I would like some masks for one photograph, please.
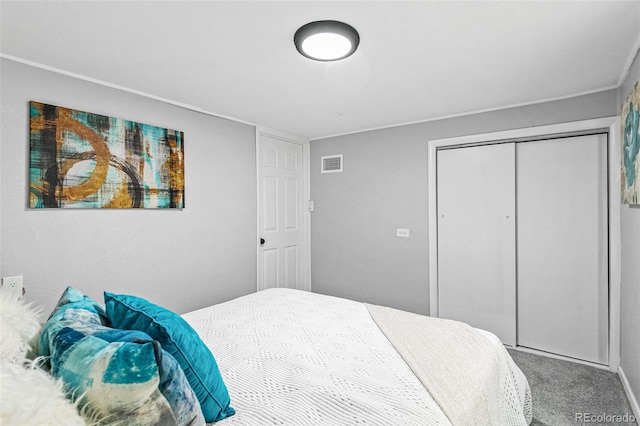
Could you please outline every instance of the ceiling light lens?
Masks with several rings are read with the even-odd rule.
[[[302,48],[307,55],[320,60],[333,60],[344,57],[349,52],[352,47],[351,42],[345,37],[341,35],[332,33],[320,33],[309,36],[302,43]]]
[[[336,21],[315,21],[303,26],[296,31],[294,38],[294,43],[298,51],[304,56],[311,59],[321,61],[332,61],[345,58],[353,54],[356,50],[360,41],[358,32],[351,26],[342,22]]]

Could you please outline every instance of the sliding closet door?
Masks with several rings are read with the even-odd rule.
[[[514,143],[441,150],[437,151],[437,178],[438,242],[438,308],[440,317],[459,320],[494,333],[507,345],[515,346],[515,190]]]
[[[519,143],[517,147],[517,206],[518,294],[517,339],[518,345],[603,364],[608,363],[608,247],[606,135],[590,135],[542,141]]]

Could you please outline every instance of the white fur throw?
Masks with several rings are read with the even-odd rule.
[[[0,359],[0,424],[7,425],[66,425],[73,426],[86,424],[78,413],[76,406],[66,399],[60,382],[54,381],[48,373],[30,364],[24,366],[5,359]]]
[[[17,362],[24,360],[26,356],[29,344],[41,329],[41,325],[38,320],[39,312],[30,305],[13,297],[7,291],[0,291],[0,357]]]
[[[0,425],[84,425],[85,423],[79,414],[76,406],[66,399],[61,382],[56,381],[45,371],[40,369],[35,362],[25,360],[30,343],[40,331],[41,326],[38,320],[39,312],[29,304],[24,304],[22,300],[13,298],[4,291],[0,291]]]

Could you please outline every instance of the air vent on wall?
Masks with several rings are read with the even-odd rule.
[[[321,159],[321,173],[334,173],[343,171],[343,154],[338,155],[322,156]]]

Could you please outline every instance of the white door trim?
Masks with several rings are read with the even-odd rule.
[[[428,183],[429,275],[430,316],[438,317],[438,282],[437,223],[436,149],[443,147],[483,144],[488,142],[541,137],[567,133],[601,130],[608,132],[608,158],[609,264],[609,370],[617,371],[620,359],[620,297],[621,263],[620,206],[620,118],[616,116],[557,124],[458,137],[428,140]]]
[[[256,253],[257,265],[256,288],[259,292],[261,288],[261,261],[259,240],[260,236],[259,222],[262,213],[261,186],[259,156],[260,149],[263,136],[301,145],[303,152],[303,201],[304,205],[302,209],[304,213],[303,218],[303,229],[304,239],[301,245],[303,251],[302,255],[303,265],[303,289],[311,292],[310,229],[310,213],[308,207],[308,200],[310,200],[310,140],[276,130],[258,126],[256,129],[256,175],[257,191],[256,196],[257,200],[256,233]]]

